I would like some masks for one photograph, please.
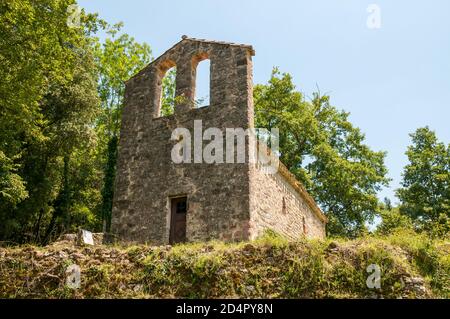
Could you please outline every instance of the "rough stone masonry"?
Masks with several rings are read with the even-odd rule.
[[[182,40],[156,59],[126,83],[111,225],[111,233],[123,241],[146,243],[157,245],[189,241],[204,241],[214,239],[228,241],[253,240],[267,229],[271,229],[292,239],[306,237],[324,238],[326,217],[305,189],[281,163],[276,174],[266,174],[247,160],[243,163],[187,163],[175,164],[171,159],[171,151],[176,142],[171,140],[172,131],[180,126],[193,132],[194,120],[202,120],[203,127],[232,128],[254,128],[254,116],[252,74],[252,58],[254,51],[252,46],[195,39],[183,36]],[[197,108],[194,103],[197,64],[206,59],[210,59],[210,106]],[[161,116],[161,102],[162,80],[167,71],[176,66],[176,103],[173,115]],[[247,152],[249,147],[246,139],[245,147]]]

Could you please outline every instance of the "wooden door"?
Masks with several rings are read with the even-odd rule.
[[[184,242],[186,241],[186,224],[187,202],[187,197],[181,197],[179,198],[173,198],[171,201],[171,217],[170,234],[169,243],[174,244]]]

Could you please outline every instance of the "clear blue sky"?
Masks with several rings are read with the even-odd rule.
[[[408,162],[404,153],[410,141],[408,134],[417,128],[427,125],[436,131],[439,138],[446,143],[450,143],[450,1],[446,0],[382,0],[312,0],[308,1],[220,0],[157,0],[83,0],[78,3],[89,12],[99,12],[102,17],[111,23],[121,21],[125,23],[124,31],[135,37],[138,41],[150,43],[155,58],[178,41],[183,34],[193,37],[250,44],[257,50],[254,59],[254,83],[265,83],[268,79],[273,66],[279,66],[282,71],[291,73],[298,88],[308,96],[319,86],[321,92],[330,94],[332,104],[351,113],[350,120],[366,134],[367,143],[374,149],[387,151],[386,165],[393,180],[390,188],[383,191],[379,197],[388,196],[395,201],[393,190],[399,186],[403,166]],[[381,10],[381,29],[369,29],[366,24],[369,14],[366,10],[371,3],[377,4]]]

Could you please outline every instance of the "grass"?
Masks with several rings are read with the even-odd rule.
[[[400,232],[383,238],[371,236],[355,240],[329,239],[324,241],[306,240],[291,242],[270,231],[256,241],[226,244],[221,242],[193,243],[173,246],[153,247],[143,245],[127,246],[103,246],[88,248],[59,245],[42,248],[32,246],[0,249],[0,298],[220,298],[372,298],[376,297],[391,298],[449,298],[450,276],[449,242],[430,239],[424,236],[411,233]],[[81,288],[74,290],[67,288],[65,284],[65,269],[74,262],[81,267]],[[368,289],[366,282],[370,273],[366,268],[373,263],[381,270],[381,288]],[[409,281],[423,277],[423,287],[408,286]]]

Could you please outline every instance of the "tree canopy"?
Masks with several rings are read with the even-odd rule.
[[[397,190],[397,195],[401,202],[400,211],[417,222],[421,228],[429,229],[438,224],[442,224],[442,227],[449,228],[450,224],[450,144],[446,145],[438,140],[436,134],[427,127],[417,129],[411,136],[412,144],[408,148],[406,152],[409,163],[405,166],[403,174],[402,187]]]
[[[385,153],[371,150],[364,142],[364,134],[349,121],[349,114],[330,105],[330,97],[314,93],[311,101],[307,101],[301,92],[297,91],[290,75],[286,73],[281,74],[275,67],[269,81],[266,85],[256,85],[254,89],[255,112],[256,126],[270,129],[278,126],[280,133],[280,159],[287,167],[305,186],[325,212],[329,218],[328,233],[336,235],[355,236],[365,231],[365,223],[372,220],[376,213],[378,205],[377,192],[388,183],[387,170],[384,164]]]
[[[89,179],[78,179],[76,187],[73,180],[80,175],[74,171],[85,167],[89,151],[96,141],[93,127],[98,111],[99,101],[96,89],[96,76],[93,55],[91,34],[102,25],[96,15],[81,14],[79,27],[71,27],[68,23],[68,6],[75,2],[68,0],[20,1],[13,0],[0,3],[0,75],[3,80],[0,89],[1,114],[0,119],[0,154],[1,168],[0,183],[2,198],[0,205],[0,238],[18,241],[44,241],[48,240],[58,220],[61,227],[68,227],[70,211],[78,204],[82,209],[89,210],[92,193],[85,192]]]

